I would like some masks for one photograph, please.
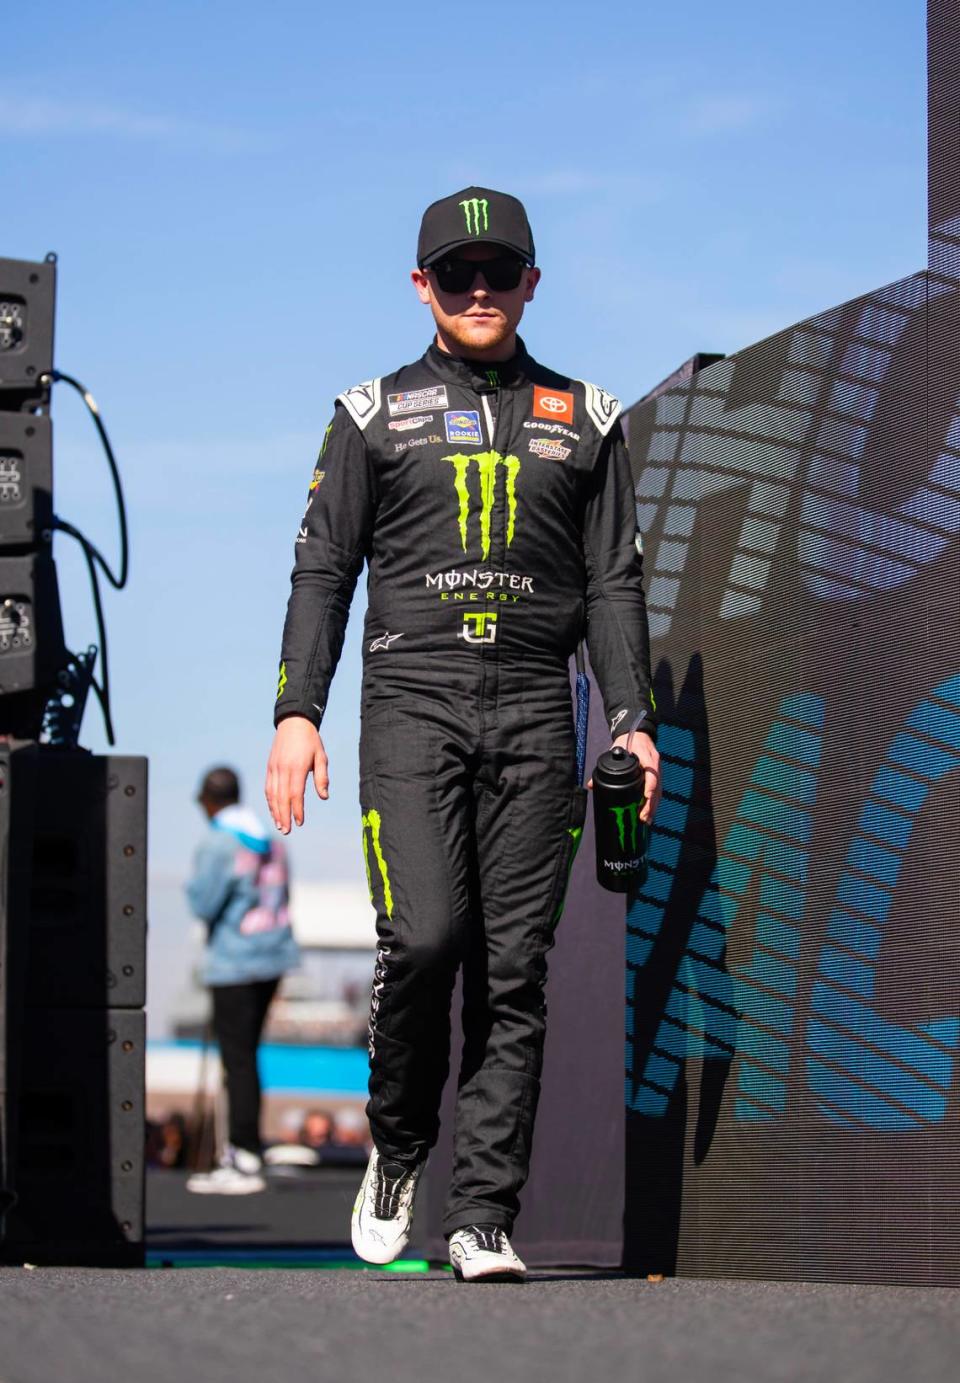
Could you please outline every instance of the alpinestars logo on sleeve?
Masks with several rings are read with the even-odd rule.
[[[496,489],[498,471],[502,468],[505,475],[505,496],[507,504],[506,544],[510,546],[514,536],[516,513],[516,480],[521,468],[520,459],[513,455],[503,456],[494,450],[471,455],[460,453],[441,458],[454,466],[454,484],[459,503],[458,520],[463,552],[468,551],[468,528],[471,499],[468,478],[475,464],[479,478],[480,498],[480,534],[483,561],[489,558],[491,538],[491,518]]]
[[[380,650],[389,650],[391,643],[403,637],[403,633],[395,634],[391,634],[386,630],[384,635],[372,640],[369,646],[369,651],[372,652]]]
[[[488,205],[487,199],[470,198],[460,202],[459,205],[464,211],[467,233],[476,236],[489,230]]]

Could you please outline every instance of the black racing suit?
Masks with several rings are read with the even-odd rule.
[[[361,718],[360,781],[364,855],[380,936],[371,1007],[369,1122],[382,1156],[410,1164],[423,1158],[437,1138],[439,1098],[448,1072],[451,992],[458,966],[464,966],[464,1041],[445,1232],[479,1221],[511,1228],[527,1172],[542,1060],[546,961],[585,815],[586,792],[577,785],[568,660],[584,633],[612,732],[654,725],[647,626],[630,470],[614,398],[596,387],[544,369],[519,345],[515,358],[490,369],[431,348],[418,362],[342,393],[324,440],[299,537],[285,627],[275,718],[301,714],[319,726],[341,648],[352,592],[365,559],[369,565]]]

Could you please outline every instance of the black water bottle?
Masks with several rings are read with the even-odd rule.
[[[644,804],[644,774],[637,756],[619,745],[600,755],[593,773],[593,790],[597,877],[599,884],[609,891],[624,893],[643,884],[647,871],[646,855],[648,838],[647,826],[638,819]]]

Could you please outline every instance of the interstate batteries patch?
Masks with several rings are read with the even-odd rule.
[[[432,410],[443,410],[449,406],[447,392],[444,386],[435,386],[418,390],[406,391],[387,395],[388,412],[391,417],[395,417]]]
[[[542,458],[563,462],[571,455],[571,449],[555,438],[534,437],[529,440],[529,451],[533,454]]]

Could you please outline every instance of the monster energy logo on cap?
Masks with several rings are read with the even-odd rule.
[[[442,257],[455,251],[460,247],[485,240],[517,255],[529,266],[535,263],[534,243],[525,209],[517,198],[490,188],[470,186],[432,203],[424,213],[418,238],[417,263],[422,268],[429,267]]]
[[[476,464],[479,475],[480,497],[480,534],[483,561],[488,558],[491,544],[491,520],[496,488],[496,479],[499,468],[504,469],[507,510],[506,545],[510,547],[514,535],[516,515],[516,480],[521,468],[520,459],[513,455],[504,456],[494,451],[471,454],[455,454],[441,458],[454,466],[454,484],[459,503],[458,521],[463,551],[467,552],[470,503],[468,480],[472,462]]]
[[[468,233],[477,236],[489,230],[488,202],[487,198],[478,198],[474,197],[460,201],[459,205],[463,210]]]

